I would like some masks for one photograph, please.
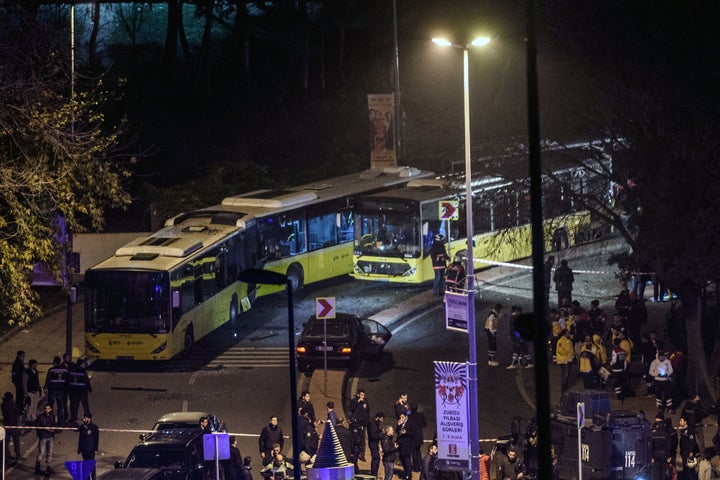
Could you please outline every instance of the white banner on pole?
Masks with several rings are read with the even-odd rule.
[[[462,331],[463,332],[468,333],[470,297],[468,293],[460,292],[445,292],[446,328],[450,330]]]
[[[468,471],[470,466],[470,458],[468,401],[467,397],[468,369],[466,363],[434,361],[435,373],[436,418],[438,447],[438,458],[436,464],[437,468],[444,470]]]

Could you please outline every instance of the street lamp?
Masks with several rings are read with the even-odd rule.
[[[290,380],[291,417],[292,435],[294,480],[301,480],[301,470],[299,456],[300,450],[298,422],[297,370],[296,367],[294,321],[292,291],[292,280],[285,275],[271,271],[259,269],[247,269],[240,272],[237,278],[239,281],[250,284],[259,284],[282,285],[286,286],[288,313],[288,335]]]
[[[469,410],[470,465],[473,480],[479,480],[479,457],[478,396],[477,361],[474,290],[473,225],[472,202],[472,182],[470,128],[468,47],[478,47],[486,45],[490,42],[490,37],[477,37],[468,44],[458,44],[442,38],[432,38],[433,43],[442,47],[450,47],[463,49],[464,88],[464,129],[465,151],[466,201],[467,272],[468,308],[468,323],[469,345],[468,378],[469,389],[468,394]]]

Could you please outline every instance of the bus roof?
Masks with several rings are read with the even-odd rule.
[[[330,179],[279,190],[259,190],[225,198],[222,202],[222,207],[240,208],[250,213],[256,217],[262,217],[287,210],[303,205],[308,206],[329,200],[367,193],[406,183],[411,179],[428,178],[434,176],[432,172],[424,171],[411,167],[392,167],[394,168],[371,169]]]
[[[245,214],[208,210],[200,210],[174,217],[175,223],[164,227],[158,231],[146,236],[137,238],[116,250],[115,255],[92,267],[91,270],[115,268],[150,270],[168,270],[183,262],[189,257],[210,247],[234,232],[239,231],[254,223],[251,217]]]

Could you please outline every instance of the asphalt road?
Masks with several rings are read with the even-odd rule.
[[[151,428],[156,418],[170,411],[206,411],[214,413],[226,422],[231,432],[238,434],[241,452],[258,462],[257,436],[271,415],[277,415],[286,434],[290,433],[290,402],[287,339],[287,303],[283,294],[260,299],[251,311],[243,316],[243,325],[237,343],[228,330],[220,329],[197,343],[191,355],[162,365],[94,365],[91,404],[96,423],[103,429],[98,464],[98,472],[110,470],[114,462],[123,460],[137,440],[140,431]],[[403,390],[426,416],[429,425],[425,432],[425,439],[432,439],[434,428],[433,360],[466,361],[468,348],[466,333],[445,330],[443,305],[439,300],[437,305],[422,313],[402,320],[391,326],[393,337],[380,361],[364,363],[359,373],[348,380],[343,393],[347,402],[359,387],[367,390],[371,411],[383,410],[390,419],[393,402]],[[507,321],[510,305],[517,304],[527,311],[531,309],[530,273],[526,269],[481,286],[482,299],[476,310],[478,322],[483,321],[492,304],[499,302],[506,306],[500,325],[498,356],[501,366],[492,368],[487,365],[485,335],[478,335],[478,382],[481,438],[492,438],[508,433],[512,416],[530,417],[534,398],[533,370],[505,370],[510,361],[510,344]],[[429,286],[409,287],[359,282],[347,279],[307,288],[295,300],[296,334],[300,332],[302,321],[315,311],[315,297],[336,297],[337,309],[367,316],[426,290]],[[603,255],[592,254],[571,264],[578,270],[587,269],[587,273],[579,273],[577,295],[585,305],[596,296],[609,306],[620,286],[614,275],[603,266]],[[70,478],[61,462],[80,458],[75,452],[77,433],[65,432],[57,436],[54,463],[58,478]],[[33,434],[23,435],[23,446],[28,459],[9,473],[9,478],[20,480],[34,478],[33,472],[36,440]],[[63,314],[43,321],[55,322],[58,333],[64,331]],[[303,389],[310,379],[299,374],[299,388]],[[324,406],[315,404],[316,412],[323,416]]]

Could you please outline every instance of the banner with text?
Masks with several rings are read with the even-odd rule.
[[[468,471],[470,466],[470,448],[468,432],[468,406],[467,395],[468,371],[466,363],[434,361],[435,376],[436,417],[438,448],[438,457],[436,467],[443,470]]]
[[[397,163],[394,134],[394,94],[368,94],[368,100],[370,137],[371,168],[396,167]]]
[[[468,334],[468,329],[470,313],[469,307],[472,300],[467,293],[459,292],[449,292],[445,293],[446,328],[450,330],[462,331]]]

